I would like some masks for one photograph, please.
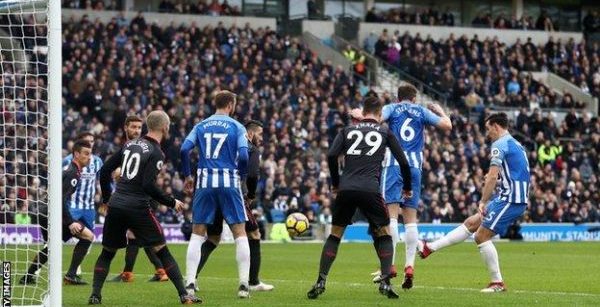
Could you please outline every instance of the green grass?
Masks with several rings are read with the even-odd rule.
[[[321,244],[263,244],[261,279],[275,285],[275,291],[268,293],[253,293],[251,299],[247,301],[236,299],[237,273],[233,244],[222,245],[213,253],[200,279],[201,295],[206,305],[217,306],[246,305],[263,306],[364,306],[402,304],[406,306],[527,306],[531,305],[548,306],[597,306],[600,299],[600,243],[583,243],[497,243],[503,276],[509,289],[507,293],[493,294],[482,294],[477,291],[488,283],[488,275],[474,243],[464,243],[433,255],[427,260],[417,260],[415,275],[415,288],[407,292],[400,290],[401,278],[394,280],[396,288],[402,297],[397,301],[389,300],[378,294],[376,286],[371,283],[370,273],[377,268],[378,262],[371,244],[342,244],[328,280],[327,291],[316,301],[306,300],[306,292],[314,282],[317,273]],[[132,283],[106,283],[103,292],[103,306],[172,306],[178,303],[176,292],[171,283],[153,283],[145,282],[154,271],[142,250],[135,268],[136,280]],[[85,306],[91,290],[91,286],[63,286],[63,306]],[[90,282],[92,269],[100,249],[100,245],[94,245],[91,253],[84,262],[84,278]],[[171,250],[184,272],[186,245],[170,245]],[[119,252],[112,264],[110,278],[123,268],[123,252]],[[65,269],[70,261],[72,246],[65,246],[63,264]],[[21,296],[24,288],[13,285],[13,296]],[[397,263],[403,263],[403,245],[399,245],[400,253]]]

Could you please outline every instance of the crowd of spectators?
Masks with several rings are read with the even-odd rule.
[[[124,10],[123,4],[126,0],[62,0],[62,7],[65,8],[75,9],[98,10],[98,11],[105,10]]]
[[[534,80],[528,72],[545,71],[552,72],[579,86],[584,91],[596,97],[600,95],[600,47],[598,43],[588,44],[584,41],[577,43],[572,39],[565,42],[551,37],[547,43],[536,45],[529,38],[525,41],[518,40],[512,45],[508,46],[496,37],[481,39],[476,35],[470,39],[466,36],[457,37],[452,34],[447,38],[436,41],[429,36],[424,38],[419,34],[412,36],[407,33],[401,34],[397,31],[391,35],[386,28],[380,36],[372,33],[364,40],[364,47],[378,57],[413,76],[447,95],[452,104],[463,107],[490,105],[505,106],[537,106],[549,108],[582,108],[586,105],[580,101],[575,101],[570,94],[557,94],[544,85]]]
[[[158,7],[158,12],[165,13],[202,15],[221,16],[241,16],[241,9],[236,5],[230,5],[227,0],[161,0]],[[62,7],[67,8],[93,10],[114,10],[121,11],[125,9],[124,5],[124,0],[63,0]]]
[[[299,41],[276,33],[271,29],[217,25],[204,27],[147,24],[141,15],[120,27],[117,17],[105,24],[98,21],[65,19],[63,27],[63,137],[66,154],[76,133],[88,130],[97,136],[94,153],[104,158],[116,151],[124,142],[123,122],[128,113],[144,116],[153,109],[163,109],[172,117],[171,137],[163,145],[167,160],[157,182],[163,189],[190,204],[193,199],[183,193],[183,179],[180,174],[179,147],[193,125],[214,112],[211,96],[217,90],[230,89],[239,95],[234,117],[243,122],[256,118],[265,124],[265,140],[262,152],[261,178],[254,211],[260,221],[277,221],[291,212],[303,211],[313,223],[331,221],[331,196],[326,155],[329,144],[339,129],[349,122],[348,111],[357,106],[366,91],[341,69],[322,62]],[[578,117],[572,111],[558,127],[552,118],[537,111],[529,115],[525,109],[515,118],[513,131],[529,149],[530,167],[533,175],[530,207],[524,219],[528,221],[590,222],[599,220],[600,191],[598,181],[600,149],[600,124],[596,118]],[[423,191],[419,214],[422,222],[457,222],[476,211],[482,181],[489,162],[489,149],[484,137],[482,121],[471,121],[460,113],[459,109],[450,107],[454,129],[446,134],[428,129],[423,170]],[[40,107],[44,97],[32,90],[42,88],[44,79],[31,80],[32,97],[27,106],[14,98],[4,105],[2,121],[17,130],[26,128],[16,124],[26,120],[32,126],[9,137],[6,133],[1,139],[4,150],[0,163],[3,202],[0,216],[5,222],[25,221],[23,211],[38,212],[36,203],[42,198],[45,158],[41,157],[47,135],[43,135],[46,118],[38,113],[24,113]],[[161,206],[156,213],[162,223],[181,223],[189,213],[177,214]],[[389,102],[394,98],[385,93],[381,98]],[[571,140],[559,142],[557,136]],[[9,75],[3,74],[5,86]]]
[[[412,13],[405,9],[401,8],[392,8],[386,11],[378,12],[373,6],[365,15],[365,22],[380,23],[408,24],[417,25],[441,26],[450,27],[455,26],[455,17],[448,7],[442,12],[432,8],[415,8]],[[558,30],[555,24],[548,15],[546,11],[542,10],[536,21],[532,16],[524,15],[520,18],[514,16],[508,17],[501,13],[494,18],[491,13],[480,13],[472,20],[471,25],[475,27],[502,29],[529,30],[534,30],[553,31]]]
[[[240,16],[241,12],[239,7],[235,5],[233,6],[229,5],[227,0],[220,1],[216,0],[207,1],[207,0],[190,1],[172,0],[162,0],[159,5],[159,12],[185,14],[221,16]]]

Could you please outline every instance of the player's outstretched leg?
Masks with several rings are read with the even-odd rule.
[[[175,287],[178,293],[180,300],[181,304],[194,304],[202,302],[200,298],[196,297],[193,293],[189,294],[186,290],[183,280],[181,272],[175,260],[166,245],[160,245],[153,248],[156,252],[157,257],[159,258],[161,262],[164,266],[166,272],[169,278]]]
[[[155,268],[155,272],[154,276],[150,279],[147,281],[152,282],[162,282],[167,281],[169,280],[168,276],[165,271],[163,265],[158,257],[151,247],[145,247],[144,250],[148,258]]]
[[[443,237],[435,241],[431,242],[420,241],[418,247],[418,251],[421,258],[424,259],[434,252],[442,249],[459,243],[464,241],[470,237],[474,231],[476,231],[481,223],[481,214],[476,214],[466,219],[464,223],[460,225],[451,231]]]
[[[330,269],[336,257],[340,243],[341,239],[341,234],[339,237],[334,235],[335,229],[340,227],[334,225],[332,228],[332,234],[327,238],[322,250],[320,261],[319,275],[316,282],[311,289],[307,294],[308,299],[316,299],[320,295],[325,292],[325,286],[327,277]],[[343,233],[343,227],[342,229],[342,235]]]
[[[48,258],[48,247],[46,246],[41,250],[40,250],[30,265],[28,269],[27,274],[22,277],[19,281],[19,284],[23,285],[30,284],[37,284],[36,272],[47,262]]]
[[[110,250],[105,247],[103,247],[95,265],[94,271],[93,282],[93,288],[92,293],[88,301],[89,305],[100,304],[102,298],[101,294],[102,288],[108,274],[110,268],[110,264],[112,261],[116,253],[116,250]]]

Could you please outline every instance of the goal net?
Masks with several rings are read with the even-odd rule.
[[[52,126],[60,125],[60,101],[50,99],[49,77],[61,79],[60,72],[49,76],[49,17],[49,2],[61,2],[53,0],[0,0],[0,237],[2,264],[2,306],[50,305],[50,285],[56,280],[50,278],[49,267],[56,264],[55,257],[60,255],[60,248],[53,248],[53,242],[61,239],[61,233],[52,230],[60,226],[60,218],[55,215],[57,210],[48,208],[57,207],[60,215],[61,174],[60,169],[60,134],[51,134]],[[41,264],[38,260],[48,257],[48,253],[37,254],[46,247],[46,242],[50,250],[50,261]],[[58,103],[58,114],[49,115],[52,103]],[[48,242],[43,239],[42,232],[50,232]],[[60,25],[60,10],[56,21]],[[51,80],[51,86],[61,85]],[[58,48],[60,62],[60,42]],[[50,134],[56,139],[51,141]],[[58,270],[60,276],[60,263]]]

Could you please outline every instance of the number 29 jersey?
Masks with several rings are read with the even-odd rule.
[[[427,125],[434,126],[438,124],[441,118],[428,109],[423,106],[404,101],[404,102],[389,104],[384,106],[382,112],[383,120],[387,122],[389,127],[404,149],[406,157],[409,163],[410,167],[421,169],[423,160],[423,149],[425,140],[424,131]],[[399,165],[388,152],[384,161],[384,166]]]
[[[388,146],[397,155],[401,157],[402,149],[390,130],[375,121],[365,120],[357,124],[346,127],[337,135],[329,150],[328,156],[344,156],[343,169],[339,185],[339,191],[346,190],[373,192],[380,192],[380,182],[382,167],[382,161]],[[402,161],[405,166],[407,161]]]

